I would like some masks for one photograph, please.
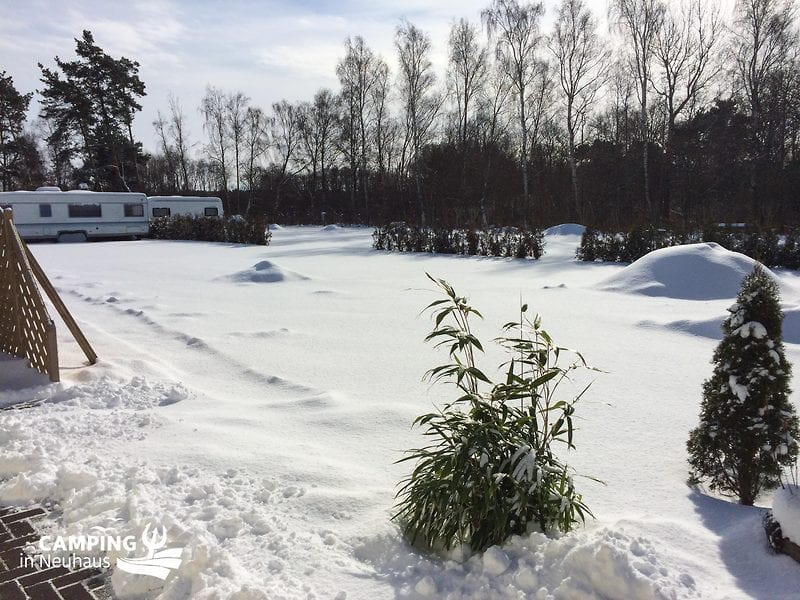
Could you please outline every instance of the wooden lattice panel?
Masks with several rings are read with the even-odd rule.
[[[32,367],[48,375],[51,381],[59,381],[56,334],[54,322],[49,315],[37,285],[21,239],[13,224],[11,212],[7,209],[3,214],[0,230],[0,352],[27,359]]]

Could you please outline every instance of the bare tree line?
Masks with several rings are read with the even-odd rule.
[[[684,221],[738,216],[765,222],[779,220],[790,212],[787,198],[771,199],[798,163],[798,36],[794,0],[738,0],[733,20],[725,23],[716,0],[610,0],[607,17],[611,31],[601,29],[601,16],[592,13],[583,0],[561,0],[550,31],[543,31],[544,4],[517,0],[493,0],[475,23],[462,18],[450,24],[447,71],[440,76],[432,69],[430,36],[409,21],[400,21],[395,30],[396,71],[359,36],[348,37],[336,68],[339,90],[320,89],[309,102],[276,102],[265,112],[243,92],[208,87],[199,107],[204,123],[202,137],[187,129],[186,109],[175,96],[153,124],[160,144],[144,166],[143,187],[162,193],[197,191],[223,194],[231,212],[259,211],[276,220],[317,222],[327,217],[370,223],[399,219],[426,224],[488,225],[493,223],[528,226],[550,220],[614,223]],[[740,164],[748,182],[730,190],[722,180],[722,164]],[[727,156],[716,119],[737,130],[737,156]],[[709,193],[691,189],[690,181],[699,173],[709,181]]]

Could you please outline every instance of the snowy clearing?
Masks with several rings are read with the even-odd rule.
[[[761,523],[763,509],[743,507],[688,489],[685,445],[689,430],[697,424],[702,381],[711,374],[711,355],[749,259],[709,245],[666,249],[628,266],[575,262],[580,226],[551,229],[541,261],[386,253],[371,250],[371,229],[287,227],[274,230],[270,247],[155,241],[31,246],[101,358],[97,365],[85,368],[79,346],[59,326],[62,384],[49,384],[10,360],[0,360],[0,404],[38,402],[32,409],[0,411],[0,502],[20,505],[45,498],[60,504],[61,520],[46,523],[51,534],[74,535],[100,525],[122,535],[138,535],[149,521],[168,526],[170,547],[184,547],[183,564],[165,580],[115,571],[112,581],[120,598],[340,599],[423,598],[564,598],[569,599],[798,598],[800,568],[789,557],[770,555]],[[576,480],[596,518],[572,534],[553,539],[534,533],[470,558],[426,556],[407,546],[390,520],[396,484],[411,466],[393,464],[422,437],[409,424],[454,390],[422,383],[422,374],[446,357],[422,342],[433,323],[419,311],[436,298],[425,272],[449,280],[487,318],[475,327],[488,352],[483,367],[497,366],[503,357],[489,342],[518,311],[521,298],[538,312],[558,344],[579,349],[590,363],[602,370],[578,410],[577,451],[568,460],[578,471],[605,481]],[[793,316],[784,324],[788,358],[795,366],[800,358],[799,277],[778,272],[784,303]]]

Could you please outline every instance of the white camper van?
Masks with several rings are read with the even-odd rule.
[[[0,192],[0,208],[12,208],[14,212],[14,221],[21,236],[26,240],[55,239],[62,241],[85,241],[89,239],[148,236],[149,230],[149,221],[147,213],[147,197],[142,193],[96,192],[80,190],[62,191],[57,187],[43,187],[33,191]]]
[[[221,199],[217,197],[185,196],[149,196],[147,200],[148,204],[148,217],[152,218],[182,215],[189,215],[203,217],[223,217],[223,208]]]

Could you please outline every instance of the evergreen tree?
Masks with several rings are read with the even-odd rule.
[[[753,272],[745,277],[736,302],[729,310],[730,314],[722,324],[724,335],[713,356],[714,369],[712,377],[704,383],[700,425],[692,431],[687,445],[693,481],[708,480],[710,487],[737,496],[742,505],[752,505],[761,491],[774,488],[779,484],[782,467],[795,463],[798,452],[798,418],[789,398],[790,366],[785,357],[782,335],[782,316],[777,284],[758,264]]]
[[[4,71],[0,71],[0,191],[14,190],[20,179],[21,172],[26,170],[24,166],[25,151],[23,135],[23,131],[26,115],[32,94],[21,94],[14,85],[13,78]]]
[[[40,65],[44,87],[40,92],[43,98],[41,116],[51,122],[53,133],[61,140],[68,138],[72,140],[74,150],[82,155],[84,163],[75,175],[82,181],[91,181],[94,188],[100,190],[123,191],[139,187],[138,167],[145,162],[140,143],[133,139],[132,126],[134,114],[142,109],[137,100],[145,95],[145,86],[138,76],[139,64],[124,57],[116,59],[105,53],[95,42],[91,32],[84,30],[81,38],[76,40],[77,61],[64,61],[55,56],[56,70]]]

